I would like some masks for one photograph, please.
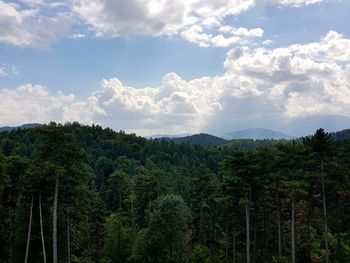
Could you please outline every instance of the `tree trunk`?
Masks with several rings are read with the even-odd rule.
[[[58,263],[57,243],[57,211],[58,199],[58,195],[59,179],[57,175],[55,185],[54,199],[53,210],[53,263]]]
[[[67,215],[67,253],[68,263],[72,262],[71,261],[71,254],[70,239],[70,222],[68,212]]]
[[[257,245],[257,217],[258,211],[256,208],[256,212],[254,214],[254,223],[253,228],[254,226],[253,244],[254,245],[253,248],[253,257],[252,261],[255,263],[256,261]],[[253,205],[256,206],[256,204]]]
[[[249,208],[249,204],[245,204],[246,223],[246,262],[249,263],[250,263],[250,217]]]
[[[278,254],[280,259],[282,256],[282,241],[281,220],[281,216],[280,201],[280,197],[278,192],[277,197],[277,212],[278,228]]]
[[[41,239],[42,243],[43,257],[44,263],[46,263],[46,253],[45,244],[43,228],[42,213],[42,206],[41,191],[39,194],[39,213],[40,227]]]
[[[229,240],[228,225],[228,219],[226,215],[225,220],[225,227],[226,241],[225,256],[226,260],[228,257],[229,244]]]
[[[329,257],[328,238],[328,223],[327,216],[326,197],[325,184],[324,167],[324,163],[322,159],[321,164],[322,182],[322,188],[323,206],[324,225],[324,229],[325,247],[325,262],[328,263],[329,261]]]
[[[293,197],[292,204],[291,222],[291,239],[292,257],[292,263],[296,263],[295,246],[295,201]]]
[[[34,197],[32,194],[31,201],[30,214],[28,230],[27,239],[26,250],[25,257],[25,261],[23,262],[27,263],[28,259],[29,251],[30,240],[31,232],[32,219],[33,209],[33,201]]]
[[[234,225],[232,227],[232,246],[233,262],[235,263],[236,261],[236,235]]]
[[[122,212],[120,212],[122,211],[118,212],[118,237],[117,252],[117,258],[119,259],[121,242],[121,238],[122,222]]]
[[[98,244],[97,259],[97,263],[100,263],[101,253],[101,228],[99,224],[98,229]]]
[[[134,197],[132,197],[131,204],[131,213],[132,221],[132,225],[133,231],[135,227],[135,223],[134,210]]]

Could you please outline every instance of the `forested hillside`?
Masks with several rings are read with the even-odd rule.
[[[196,134],[183,137],[172,138],[168,137],[163,137],[158,139],[158,140],[165,141],[172,141],[179,144],[184,143],[202,146],[205,147],[211,147],[221,145],[229,142],[224,139],[208,134],[201,133],[199,133],[201,134]]]
[[[205,148],[200,146],[155,140],[150,140],[97,126],[84,126],[77,123],[63,125],[52,123],[32,129],[20,129],[0,133],[0,262],[73,262],[134,263],[257,262],[350,262],[350,143],[345,140],[335,141],[321,129],[313,135],[302,140],[273,142],[273,148],[268,141],[258,147],[219,147]]]

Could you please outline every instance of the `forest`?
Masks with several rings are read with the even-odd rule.
[[[58,124],[52,123],[30,129],[16,129],[0,133],[0,262],[107,263],[225,263],[229,262],[242,263],[350,262],[350,142],[342,136],[332,136],[320,128],[311,136],[288,141],[278,141],[267,146],[251,147],[248,140],[237,144],[241,147],[219,146],[207,148],[190,144],[178,144],[171,141],[151,140],[96,125],[88,126],[77,123]]]

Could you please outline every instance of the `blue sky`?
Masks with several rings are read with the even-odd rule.
[[[163,133],[172,134],[190,132],[209,132],[219,135],[233,130],[256,127],[271,128],[294,135],[305,135],[322,126],[329,130],[350,128],[350,30],[347,17],[350,10],[350,1],[342,0],[164,0],[68,0],[57,2],[44,0],[0,1],[0,120],[0,126],[21,124],[25,122],[78,121],[89,124],[95,123],[144,135]]]

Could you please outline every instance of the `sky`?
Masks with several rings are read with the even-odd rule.
[[[59,1],[37,0],[0,0],[0,126],[16,126],[26,123],[69,122],[78,121],[84,124],[96,123],[103,126],[140,135],[198,133],[203,132],[220,135],[233,131],[250,128],[267,128],[298,136],[311,134],[319,127],[332,131],[350,128],[350,29],[349,24],[350,0],[67,0]]]

